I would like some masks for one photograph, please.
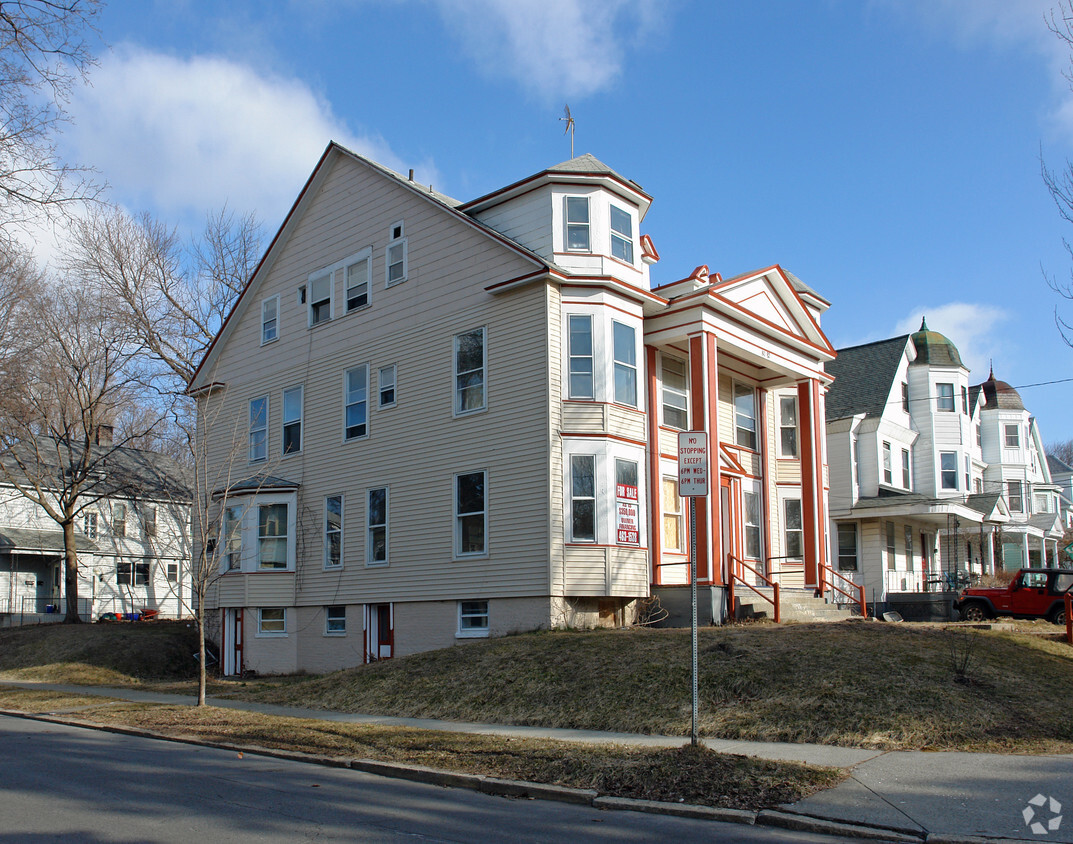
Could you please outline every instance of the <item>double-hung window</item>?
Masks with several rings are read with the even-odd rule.
[[[337,568],[342,566],[343,508],[343,498],[340,494],[326,497],[325,502],[324,547],[324,568]]]
[[[754,560],[761,560],[761,525],[760,502],[759,493],[752,491],[743,491],[744,529],[744,536],[745,542],[744,553],[746,558]]]
[[[457,556],[478,555],[485,554],[487,550],[487,528],[486,473],[481,471],[455,475],[455,548]]]
[[[906,571],[914,571],[913,531],[911,525],[904,525],[904,546],[906,561]]]
[[[230,570],[239,569],[241,562],[242,538],[242,508],[238,506],[227,506],[224,513],[223,534],[226,568]]]
[[[911,489],[910,456],[910,451],[906,449],[902,449],[902,487],[905,489]]]
[[[958,475],[957,456],[957,452],[940,452],[940,472],[941,488],[945,490],[957,490],[958,486],[957,473]]]
[[[118,585],[133,586],[144,586],[149,583],[150,563],[146,561],[121,560],[117,562],[116,581]]]
[[[278,339],[278,324],[279,296],[277,295],[266,299],[262,303],[262,337],[261,344],[263,345]]]
[[[388,488],[375,488],[368,490],[367,505],[367,565],[388,565]]]
[[[570,315],[568,319],[569,331],[569,398],[574,399],[594,399],[594,370],[592,317],[588,315]]]
[[[279,636],[286,635],[286,608],[260,608],[258,611],[258,635],[275,635]]]
[[[115,503],[112,507],[112,534],[117,537],[125,537],[126,533],[126,505],[122,503]]]
[[[286,569],[288,565],[288,505],[284,503],[259,505],[258,512],[258,568],[262,570]]]
[[[858,567],[857,532],[857,523],[837,523],[838,565],[839,571],[857,571]]]
[[[687,363],[683,360],[665,355],[662,358],[662,391],[663,425],[680,430],[688,430],[688,424]]]
[[[338,605],[325,607],[325,635],[332,636],[341,636],[346,634],[346,609],[345,605]]]
[[[909,386],[907,382],[901,382],[901,403],[903,412],[910,413],[910,409]]]
[[[485,388],[485,330],[484,327],[461,334],[454,337],[455,414],[462,414],[484,409],[486,403]]]
[[[566,248],[570,251],[580,251],[587,252],[591,251],[589,220],[589,197],[573,197],[566,197]]]
[[[633,327],[617,322],[613,322],[614,368],[614,402],[633,407],[637,407],[637,373],[635,331]]]
[[[883,478],[886,485],[893,485],[892,454],[892,448],[890,442],[883,441],[882,446]]]
[[[333,275],[330,271],[310,279],[308,283],[309,313],[309,326],[314,326],[330,320],[332,316],[332,281]]]
[[[250,463],[267,460],[268,408],[268,396],[264,396],[249,400],[249,457]]]
[[[1022,483],[1019,481],[1007,481],[1007,498],[1009,509],[1013,512],[1022,512],[1024,508],[1023,504]]]
[[[154,505],[147,505],[142,508],[142,525],[143,533],[146,538],[157,537],[157,507]]]
[[[346,308],[348,313],[368,305],[370,300],[370,286],[369,282],[370,268],[370,259],[367,252],[361,257],[346,266]]]
[[[1006,424],[1004,427],[1004,433],[1005,447],[1010,448],[1019,448],[1019,424]]]
[[[368,436],[368,366],[364,364],[346,371],[345,376],[345,439],[349,440]]]
[[[792,396],[781,396],[779,400],[780,414],[780,456],[787,458],[798,458],[797,419],[797,399]]]
[[[633,265],[634,253],[631,216],[628,212],[611,204],[610,209],[611,250],[612,256]]]
[[[489,625],[489,602],[485,600],[464,600],[459,602],[459,618],[458,637],[482,637],[488,635]]]
[[[943,412],[955,412],[954,385],[951,383],[936,383],[937,395],[937,410]]]
[[[386,286],[391,286],[405,281],[408,276],[407,240],[404,234],[404,223],[400,221],[392,225],[390,232],[391,237],[386,254]]]
[[[303,386],[298,386],[283,391],[282,438],[282,451],[284,455],[300,452],[302,448]]]
[[[93,512],[87,512],[83,514],[83,532],[86,537],[90,539],[96,539],[98,534],[98,514]]]
[[[571,539],[575,541],[596,542],[596,488],[595,467],[596,459],[594,455],[572,455],[571,460]]]
[[[755,451],[757,446],[756,404],[755,391],[752,386],[736,382],[733,389],[735,413],[735,440],[736,444]]]
[[[785,546],[784,550],[787,557],[800,559],[803,555],[803,527],[801,499],[785,499],[784,504],[784,528]]]
[[[966,387],[962,386],[961,389],[961,398],[962,412],[964,415],[968,415],[968,395]]]
[[[380,367],[378,374],[379,407],[383,408],[396,406],[396,365],[392,364],[384,367]]]
[[[885,543],[887,566],[888,570],[896,570],[896,540],[895,525],[893,521],[885,521]]]

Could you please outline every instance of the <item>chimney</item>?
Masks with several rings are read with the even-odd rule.
[[[99,446],[111,446],[113,443],[113,426],[104,424],[97,425],[95,433],[95,444]]]

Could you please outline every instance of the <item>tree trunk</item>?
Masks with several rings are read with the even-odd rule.
[[[82,623],[78,610],[78,564],[75,532],[73,522],[68,521],[62,525],[64,541],[64,591],[66,602],[66,613],[63,623]]]
[[[197,706],[206,706],[206,689],[207,681],[205,636],[203,603],[197,608],[196,616],[198,631],[199,654],[198,663],[198,697]]]

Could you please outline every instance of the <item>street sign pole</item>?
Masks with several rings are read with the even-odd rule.
[[[696,500],[708,494],[708,441],[706,432],[700,431],[679,432],[678,449],[679,479],[679,496],[689,497],[690,573],[691,595],[691,677],[692,681],[691,722],[691,746],[697,746],[699,742],[698,727],[698,626]]]

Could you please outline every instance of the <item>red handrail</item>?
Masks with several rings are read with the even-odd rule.
[[[735,618],[735,580],[739,581],[765,600],[773,605],[773,614],[775,623],[781,623],[780,586],[748,564],[732,555],[727,555],[730,563],[728,582],[728,598],[731,618]],[[749,570],[758,578],[766,583],[773,590],[773,597],[770,598],[744,579],[738,572],[738,567]]]
[[[837,592],[858,604],[862,618],[867,618],[867,608],[864,587],[836,571],[828,565],[821,562],[819,566],[821,571],[825,574],[829,573],[832,577],[826,582],[830,585],[831,590]],[[836,585],[834,581],[834,577],[837,577],[849,586],[853,587],[857,592],[856,596],[853,595]]]

